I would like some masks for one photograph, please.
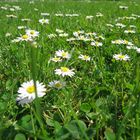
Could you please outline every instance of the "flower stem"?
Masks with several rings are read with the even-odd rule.
[[[42,132],[45,138],[46,136],[47,138],[47,133],[45,129],[44,128],[43,122],[41,114],[42,114],[41,111],[40,101],[38,97],[36,84],[37,76],[37,68],[36,64],[37,60],[37,48],[31,47],[30,51],[31,61],[31,70],[33,81],[35,88],[35,97],[36,95],[35,104],[35,112],[34,113],[37,120],[42,130]]]

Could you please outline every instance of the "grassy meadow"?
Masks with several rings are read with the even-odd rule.
[[[140,140],[140,1],[94,1],[57,1],[53,0],[49,1],[46,0],[5,2],[1,0],[0,3],[0,140]]]

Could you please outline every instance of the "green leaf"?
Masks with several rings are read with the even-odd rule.
[[[90,112],[91,108],[90,104],[86,103],[83,103],[80,108],[80,110],[87,113]]]
[[[24,134],[20,133],[19,133],[15,136],[14,140],[26,140],[26,138]]]
[[[115,134],[114,133],[112,129],[111,128],[107,128],[105,132],[105,136],[106,140],[116,140]]]

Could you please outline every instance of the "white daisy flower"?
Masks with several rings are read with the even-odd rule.
[[[15,15],[6,15],[6,17],[11,18],[17,18],[17,16]]]
[[[23,18],[25,19],[21,19],[21,21],[27,21],[25,22],[30,21],[32,20],[28,18]]]
[[[130,57],[126,54],[127,55],[123,55],[122,53],[118,54],[114,54],[113,57],[114,59],[122,61],[122,60],[126,61],[130,60]]]
[[[57,37],[57,35],[55,34],[49,34],[48,37],[49,39]]]
[[[51,14],[47,13],[41,13],[41,16],[49,16]]]
[[[116,23],[115,25],[120,28],[123,28],[127,26],[121,23]]]
[[[66,84],[65,82],[60,82],[62,81],[53,80],[55,81],[49,82],[49,85],[47,86],[54,88],[59,89],[63,88]]]
[[[43,24],[41,25],[45,24],[49,24],[49,19],[39,19],[39,23]]]
[[[119,8],[125,10],[129,8],[126,6],[119,6]]]
[[[77,40],[74,38],[68,38],[70,39],[66,39],[66,41],[71,42]]]
[[[140,53],[140,48],[138,48],[136,49],[137,53]]]
[[[24,29],[27,27],[25,26],[19,26],[17,27],[19,30]]]
[[[71,57],[71,55],[67,52],[66,52],[63,50],[59,50],[55,52],[55,55],[59,57],[61,57],[65,59],[70,59]]]
[[[64,31],[60,29],[56,29],[56,32],[59,33],[63,33]]]
[[[106,24],[106,26],[113,28],[115,26],[111,24]]]
[[[61,14],[58,13],[54,15],[58,17],[63,17],[64,15],[60,13]]]
[[[60,36],[58,37],[67,37],[68,35],[68,33],[63,33],[58,35]]]
[[[11,33],[6,33],[5,36],[8,37],[12,35]]]
[[[75,69],[70,69],[66,67],[60,67],[62,68],[58,69],[55,70],[55,74],[60,75],[62,75],[64,78],[64,76],[68,76],[72,77],[75,73],[72,71]]]
[[[96,15],[96,17],[103,17],[103,14],[98,12]]]
[[[31,36],[30,36],[26,34],[25,35],[21,35],[23,36],[16,38],[20,41],[32,41],[32,40]]]
[[[90,61],[91,58],[87,55],[83,55],[81,54],[78,58],[82,59],[80,60]]]
[[[30,80],[32,81],[25,82],[22,84],[18,91],[19,94],[18,95],[16,100],[17,100],[20,105],[22,105],[32,102],[36,97],[35,92],[35,88],[33,80]],[[43,97],[45,94],[46,90],[45,85],[42,84],[44,83],[39,83],[37,80],[36,84],[37,96],[39,97]]]
[[[28,29],[27,31],[26,29],[26,34],[31,37],[34,38],[39,36],[39,32],[37,31]]]
[[[91,14],[90,16],[86,16],[87,21],[88,20],[92,20],[93,18],[93,16]]]
[[[101,42],[93,41],[95,42],[91,42],[92,47],[93,46],[95,46],[99,47],[103,45],[103,43]]]
[[[133,34],[137,32],[134,30],[125,30],[124,33],[128,34],[132,33],[130,34]]]

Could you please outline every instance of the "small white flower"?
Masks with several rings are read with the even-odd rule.
[[[96,15],[96,17],[103,17],[103,14],[98,12]]]
[[[48,37],[49,39],[57,37],[57,35],[55,34],[49,34]]]
[[[41,13],[42,16],[49,16],[51,14],[47,13]]]
[[[90,61],[91,58],[89,56],[85,55],[83,55],[81,54],[78,58],[82,59],[80,60]]]
[[[6,33],[5,36],[8,37],[12,35],[11,33]]]
[[[114,59],[122,61],[122,60],[126,61],[130,60],[130,57],[126,54],[127,55],[123,55],[122,53],[118,54],[114,54],[113,57]]]
[[[62,81],[53,80],[55,81],[49,82],[49,85],[47,86],[54,88],[59,89],[63,88],[66,84],[65,82],[60,82]]]
[[[68,35],[68,33],[63,33],[58,35],[60,36],[58,37],[67,37]]]
[[[116,23],[116,26],[120,28],[123,28],[127,26],[121,23]]]
[[[26,34],[31,37],[34,38],[39,36],[39,32],[37,31],[28,29],[27,31],[26,29]]]
[[[31,36],[30,36],[26,34],[25,35],[21,35],[23,36],[16,38],[20,41],[32,41],[32,40]]]
[[[140,48],[138,48],[136,49],[137,53],[140,53]]]
[[[124,33],[128,34],[132,33],[130,34],[133,34],[137,32],[134,30],[125,30]]]
[[[21,21],[27,21],[25,22],[30,21],[32,20],[28,18],[23,18],[25,19],[21,19]]]
[[[60,29],[56,29],[56,32],[59,33],[63,33],[64,31]]]
[[[60,75],[62,75],[64,78],[64,76],[68,76],[72,77],[75,73],[74,74],[73,69],[70,69],[66,67],[61,67],[60,69],[56,69],[55,72],[55,74]]]
[[[129,8],[126,6],[119,6],[119,8],[125,10]]]
[[[93,41],[95,42],[91,42],[92,47],[93,46],[95,46],[99,47],[103,45],[102,42]]]
[[[39,23],[43,24],[41,25],[45,24],[49,24],[49,19],[39,19]]]
[[[19,30],[24,29],[27,27],[25,26],[19,26],[17,27]]]
[[[25,82],[22,84],[18,91],[19,94],[18,95],[16,100],[17,100],[20,105],[22,105],[32,102],[36,97],[35,92],[35,88],[33,80],[30,81],[26,82]],[[40,82],[36,81],[36,85],[37,95],[39,97],[43,97],[45,94],[46,90],[45,85],[42,84],[44,83],[38,83]]]
[[[11,18],[17,18],[17,16],[15,15],[6,15],[6,17]]]
[[[66,52],[63,50],[60,50],[56,51],[55,55],[59,57],[61,57],[65,59],[70,59],[71,57],[71,55],[67,52]]]
[[[64,15],[60,13],[61,14],[57,13],[59,14],[55,14],[55,16],[59,17],[63,17]]]
[[[86,16],[87,21],[88,20],[92,20],[93,18],[93,16],[91,14],[90,16]]]

